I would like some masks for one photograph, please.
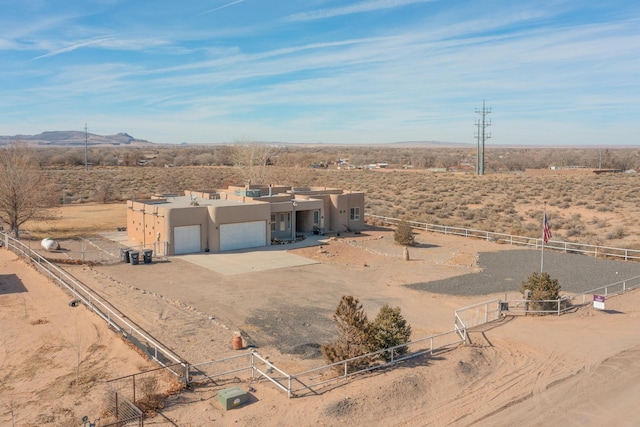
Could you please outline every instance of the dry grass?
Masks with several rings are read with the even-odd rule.
[[[545,203],[554,239],[628,248],[640,247],[635,219],[640,212],[640,193],[636,191],[638,178],[635,174],[542,174],[507,173],[478,176],[468,174],[442,173],[414,170],[323,170],[295,167],[287,168],[269,167],[266,182],[287,184],[295,186],[326,186],[366,192],[366,213],[432,223],[536,237],[540,236],[542,215]],[[78,169],[48,171],[49,178],[57,183],[61,200],[68,204],[60,208],[60,218],[46,223],[29,224],[25,227],[39,237],[50,235],[65,237],[105,230],[111,231],[126,224],[126,210],[123,203],[107,205],[78,205],[79,201],[94,201],[98,199],[97,184],[107,179],[114,183],[114,198],[120,200],[131,198],[146,198],[157,193],[182,193],[186,189],[203,189],[222,188],[226,185],[242,183],[240,170],[232,167],[201,167],[166,168],[132,167],[97,168],[88,172]]]
[[[22,228],[29,231],[29,237],[35,239],[41,239],[47,237],[58,239],[97,234],[97,232],[114,231],[119,227],[126,227],[126,204],[121,202],[106,204],[98,204],[94,203],[82,204],[66,205],[59,207],[56,211],[53,219],[46,221],[29,222]]]

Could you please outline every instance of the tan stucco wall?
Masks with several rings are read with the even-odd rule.
[[[166,242],[168,238],[166,218],[166,204],[164,204],[164,199],[156,199],[152,202],[132,201],[127,201],[127,232],[128,240],[146,248],[158,250],[164,252],[164,245],[156,246],[156,242]]]
[[[364,227],[364,193],[349,193],[345,194],[333,194],[329,195],[330,203],[330,230],[337,232],[346,230],[345,224],[351,228],[356,229]],[[350,220],[350,208],[360,208],[360,219],[355,221]]]

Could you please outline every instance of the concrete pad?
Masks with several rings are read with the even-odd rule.
[[[118,242],[127,242],[128,238],[127,233],[126,231],[118,231],[116,232],[107,232],[98,234],[100,235],[100,236],[113,241]]]
[[[263,250],[236,252],[212,253],[204,254],[200,253],[179,256],[179,258],[205,268],[226,276],[254,272],[263,271],[314,264],[319,262],[310,259],[289,253],[284,249],[279,251],[269,250]]]

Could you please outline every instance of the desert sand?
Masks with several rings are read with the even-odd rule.
[[[229,384],[196,387],[169,398],[161,416],[145,420],[145,425],[207,426],[212,425],[275,426],[325,425],[391,426],[636,425],[640,415],[640,318],[640,290],[607,299],[605,312],[586,306],[562,316],[508,317],[469,333],[470,343],[387,370],[364,375],[305,396],[289,399],[266,380],[250,381],[247,374],[239,374],[235,384],[251,390],[251,403],[226,412],[217,402],[217,391]],[[423,249],[432,251],[429,257],[416,250],[412,264],[384,253],[390,248],[364,248],[341,240],[328,243],[323,249],[309,248],[293,251],[318,260],[319,264],[293,268],[288,274],[314,278],[321,270],[333,300],[306,294],[303,288],[292,287],[281,294],[269,279],[282,271],[227,277],[204,271],[180,259],[139,268],[126,265],[65,267],[164,342],[194,363],[235,354],[230,341],[239,329],[260,343],[258,350],[287,371],[298,372],[323,362],[282,352],[282,343],[269,342],[260,327],[248,320],[255,313],[249,295],[260,301],[273,292],[282,299],[312,298],[315,306],[327,308],[322,316],[329,319],[342,290],[360,296],[371,318],[379,305],[388,300],[401,307],[418,337],[453,329],[453,310],[494,296],[450,297],[411,290],[401,284],[419,280],[440,279],[479,271],[473,260],[480,251],[514,249],[482,241],[431,235]],[[141,371],[153,366],[83,307],[68,307],[69,297],[2,247],[0,251],[0,338],[3,350],[0,354],[0,425],[28,425],[77,426],[82,415],[100,419],[104,380]],[[206,283],[221,287],[245,283],[253,291],[214,298],[180,286],[181,282],[202,288]],[[272,286],[266,293],[256,292],[259,285]],[[79,353],[80,380],[75,384]],[[345,285],[352,282],[361,283],[352,289]],[[382,246],[384,238],[374,242]]]

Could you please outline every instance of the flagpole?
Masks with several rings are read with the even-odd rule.
[[[547,232],[548,234],[548,221],[546,215],[546,202],[544,203],[543,220],[543,231],[542,235],[541,256],[541,268],[540,272],[543,273],[544,271],[544,249],[545,241],[546,241],[548,237]]]
[[[544,221],[546,218],[546,207],[545,210],[543,221],[543,232],[541,250],[541,268],[540,272],[543,273],[544,269],[544,246],[545,242],[544,231]]]

